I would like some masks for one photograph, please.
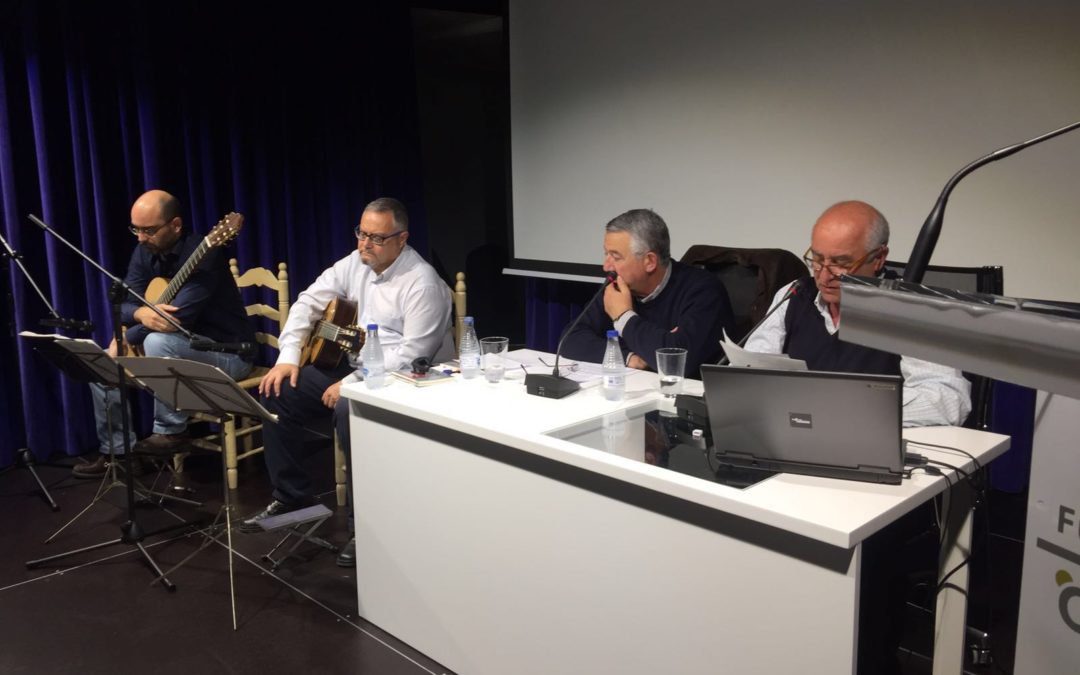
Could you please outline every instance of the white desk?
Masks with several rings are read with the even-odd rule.
[[[545,434],[585,420],[646,405],[657,398],[654,375],[641,373],[629,378],[627,400],[608,403],[594,387],[558,401],[527,396],[519,373],[496,386],[479,379],[419,388],[399,383],[371,392],[361,384],[343,387],[343,395],[350,398],[359,611],[362,616],[459,674],[558,673],[717,673],[852,672],[856,661],[860,541],[947,487],[945,480],[917,474],[899,487],[781,474],[741,491]],[[1008,448],[1008,437],[956,428],[931,428],[905,431],[907,438],[963,448],[985,464]],[[934,670],[960,673],[963,594],[942,595],[941,622],[953,632],[939,638]],[[961,455],[920,448],[916,451],[971,470],[972,463]],[[969,527],[959,530],[953,555],[963,556],[970,541],[970,520],[957,518]],[[965,574],[951,578],[966,587]]]

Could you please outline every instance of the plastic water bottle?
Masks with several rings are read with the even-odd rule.
[[[375,389],[383,387],[386,381],[384,356],[379,338],[377,324],[368,324],[365,343],[361,350],[362,372],[366,386],[370,389]]]
[[[617,330],[608,330],[607,335],[607,345],[602,364],[603,379],[602,386],[603,393],[606,399],[612,401],[619,401],[623,399],[625,394],[625,368],[618,340],[619,335]]]
[[[464,319],[464,328],[459,347],[459,359],[460,367],[463,378],[468,379],[474,378],[480,373],[481,355],[480,345],[474,327],[474,318],[467,315]]]

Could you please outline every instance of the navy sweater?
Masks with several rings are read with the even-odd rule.
[[[209,251],[170,304],[180,308],[173,314],[181,325],[199,335],[219,342],[255,342],[254,329],[248,318],[238,289],[229,269],[224,249],[218,247]],[[144,245],[138,245],[132,255],[125,281],[136,293],[144,294],[153,277],[171,278],[188,259],[204,238],[185,229],[179,239],[169,251],[159,255],[151,253]],[[134,311],[142,306],[129,297],[122,305],[122,321],[130,327],[126,336],[129,343],[139,346],[151,331],[134,320]]]
[[[793,358],[804,360],[810,370],[839,372],[895,375],[900,374],[900,359],[898,355],[843,341],[835,334],[830,335],[825,326],[825,321],[818,310],[814,300],[816,294],[798,293],[791,298],[785,317],[786,339],[783,352]]]
[[[650,302],[644,303],[635,298],[632,306],[637,315],[629,320],[620,341],[624,362],[631,351],[644,359],[652,370],[656,369],[656,349],[663,347],[682,347],[687,349],[686,377],[699,378],[701,363],[715,363],[723,354],[719,344],[723,328],[732,331],[734,320],[727,292],[720,281],[708,272],[673,261],[669,280],[662,292]],[[602,299],[598,298],[589,308],[572,333],[566,335],[562,356],[589,362],[601,362],[606,348],[606,331],[613,328],[613,322],[604,311]]]

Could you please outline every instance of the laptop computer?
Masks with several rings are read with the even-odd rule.
[[[901,439],[902,377],[896,376],[702,365],[702,377],[715,458],[720,463],[775,471],[899,485],[903,477],[904,459]]]

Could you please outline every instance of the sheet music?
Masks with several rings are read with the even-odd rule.
[[[553,355],[529,349],[520,349],[507,353],[504,358],[508,365],[506,372],[508,379],[512,379],[511,374],[515,372],[519,374],[529,373],[548,374],[552,373]],[[599,384],[602,379],[603,372],[601,364],[583,362],[563,357],[559,361],[560,375],[581,384],[583,388]]]
[[[58,340],[96,344],[93,340],[82,338],[73,338],[57,333],[42,334],[31,331],[23,331],[18,334],[21,337],[36,339]]]
[[[785,354],[770,354],[748,351],[731,341],[725,330],[721,342],[731,366],[767,368],[782,370],[808,370],[805,360],[793,359]]]
[[[66,374],[77,380],[97,383],[112,387],[119,386],[117,362],[92,340],[81,338],[72,338],[58,334],[41,334],[23,330],[19,336],[36,341],[34,349],[44,358]],[[135,387],[143,386],[128,373],[129,378]]]

